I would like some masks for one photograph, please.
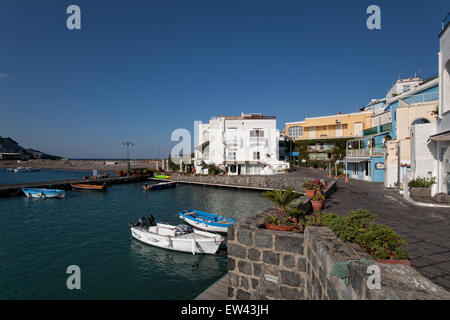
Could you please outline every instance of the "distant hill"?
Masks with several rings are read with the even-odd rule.
[[[0,137],[0,153],[20,153],[24,159],[50,159],[54,160],[61,159],[61,157],[48,154],[32,149],[26,149],[20,146],[17,142],[10,138],[6,138]]]

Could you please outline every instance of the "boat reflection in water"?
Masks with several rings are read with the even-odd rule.
[[[224,274],[227,270],[227,257],[225,254],[207,255],[193,255],[189,253],[174,251],[147,245],[133,238],[130,245],[130,254],[135,263],[141,268],[142,273],[160,271],[165,273],[169,277],[176,277],[187,278],[193,280],[198,280],[210,277],[218,277]]]

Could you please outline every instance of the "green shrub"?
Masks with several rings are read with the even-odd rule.
[[[326,226],[335,233],[338,238],[345,242],[352,242],[357,244],[368,253],[378,259],[387,259],[391,258],[400,259],[408,259],[408,253],[405,249],[407,242],[392,229],[384,225],[376,224],[374,222],[376,216],[363,209],[358,209],[350,212],[345,216],[338,216],[332,213],[322,211],[306,217],[306,225],[315,225]]]
[[[423,177],[425,178],[418,177],[415,179],[410,181],[408,184],[409,187],[424,188],[428,188],[432,186],[432,185],[436,183],[436,178],[434,177],[429,178]]]

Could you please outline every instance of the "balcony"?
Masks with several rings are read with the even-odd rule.
[[[346,154],[347,157],[361,157],[380,156],[384,156],[384,150],[380,148],[368,148],[366,149],[347,149]]]
[[[378,131],[377,127],[373,127],[368,129],[363,130],[364,134],[363,132],[363,135],[366,136],[378,133],[377,129]]]
[[[384,124],[380,126],[380,132],[388,132],[392,130],[392,123],[386,123],[388,124]]]
[[[402,101],[410,105],[428,102],[437,101],[439,100],[439,93],[437,92],[428,92],[430,93],[426,93],[415,95],[410,96],[405,98],[401,98]]]
[[[331,152],[334,150],[335,146],[334,144],[325,144],[323,145],[317,145],[307,146],[307,151],[310,152],[325,152],[327,151]]]

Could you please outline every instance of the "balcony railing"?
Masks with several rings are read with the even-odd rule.
[[[380,132],[387,132],[392,130],[392,123],[386,123],[388,124],[384,124],[380,126]]]
[[[377,127],[373,127],[368,129],[363,130],[364,134],[364,136],[375,134],[378,132],[377,129]]]
[[[347,156],[350,157],[359,157],[378,156],[382,156],[385,154],[384,153],[383,149],[379,148],[369,148],[365,149],[348,149],[346,153]]]
[[[427,93],[417,95],[414,95],[406,98],[400,99],[410,105],[412,104],[425,103],[425,102],[438,101],[439,99],[439,93],[437,92],[431,92]]]
[[[314,145],[312,146],[307,146],[307,151],[312,152],[316,152],[333,151],[335,146],[336,145],[317,145],[319,146]]]

